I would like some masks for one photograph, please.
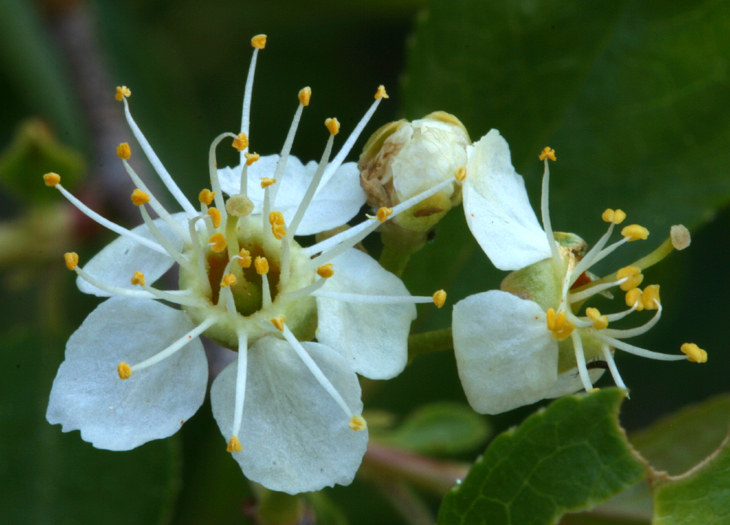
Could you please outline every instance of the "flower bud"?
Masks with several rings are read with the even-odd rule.
[[[375,208],[392,207],[446,180],[453,179],[455,171],[467,164],[466,148],[470,141],[468,134],[462,123],[454,116],[444,112],[434,112],[422,119],[411,122],[403,120],[386,124],[373,134],[366,145],[358,163],[361,173],[361,184],[368,198],[368,203]],[[392,220],[396,225],[406,230],[421,233],[427,232],[455,205],[461,203],[461,186],[457,181]]]

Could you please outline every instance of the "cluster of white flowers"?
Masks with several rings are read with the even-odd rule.
[[[311,90],[306,87],[299,92],[299,104],[281,154],[262,157],[249,151],[249,117],[256,60],[267,39],[262,34],[251,40],[254,50],[246,85],[240,134],[225,133],[214,139],[209,152],[210,188],[199,192],[200,209],[196,209],[175,184],[129,113],[129,88],[118,87],[116,98],[124,103],[125,115],[136,139],[159,176],[184,211],[170,214],[130,166],[131,148],[124,143],[116,151],[137,188],[131,196],[145,223],[130,231],[99,216],[65,190],[54,172],[43,177],[84,213],[121,235],[81,268],[76,253],[66,253],[66,266],[77,273],[81,291],[110,298],[98,306],[69,340],[64,361],[53,384],[47,415],[48,422],[61,424],[64,431],[80,429],[83,438],[101,449],[128,450],[153,439],[171,436],[203,404],[209,372],[200,334],[238,352],[238,357],[215,380],[211,390],[212,410],[231,452],[249,478],[274,490],[295,493],[351,482],[365,452],[368,436],[356,373],[374,379],[390,379],[402,371],[407,362],[407,340],[417,303],[445,304],[445,293],[439,290],[431,297],[412,297],[400,280],[354,246],[382,223],[457,181],[444,181],[392,208],[380,208],[376,216],[314,245],[302,248],[294,236],[322,232],[347,223],[366,202],[355,164],[343,161],[386,93],[381,85],[374,102],[332,161],[330,155],[340,127],[335,118],[325,121],[329,136],[321,162],[304,164],[289,154],[303,109],[310,104]],[[241,166],[217,170],[215,147],[228,136],[241,154]],[[151,286],[177,262],[179,266],[179,290],[161,290]],[[152,220],[147,205],[160,217]]]

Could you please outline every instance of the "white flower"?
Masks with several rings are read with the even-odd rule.
[[[502,282],[502,291],[490,291],[470,296],[456,304],[453,311],[454,346],[460,378],[470,404],[478,412],[496,414],[546,398],[556,397],[584,389],[591,392],[594,383],[607,368],[620,388],[626,388],[616,367],[613,355],[616,349],[651,359],[706,362],[707,353],[690,343],[682,345],[683,355],[667,355],[646,350],[622,341],[646,332],[658,322],[662,311],[657,285],[639,289],[643,276],[640,271],[659,261],[674,249],[682,249],[689,244],[688,231],[682,226],[673,226],[671,238],[650,255],[602,279],[594,278],[587,270],[624,243],[647,238],[648,230],[635,224],[622,229],[622,240],[606,246],[615,226],[625,219],[622,210],[606,210],[601,217],[610,224],[607,232],[588,253],[585,243],[574,234],[553,233],[548,213],[549,159],[555,160],[554,151],[546,148],[540,156],[545,163],[542,193],[542,229],[530,206],[522,177],[516,173],[511,163],[509,147],[498,131],[492,130],[472,148],[464,186],[464,209],[469,227],[482,248],[498,269],[515,271]],[[604,315],[596,308],[587,308],[582,316],[577,315],[584,303],[596,294],[604,295],[615,286],[626,292],[627,311]],[[654,317],[642,326],[631,329],[612,329],[609,324],[639,310],[656,310]]]
[[[44,179],[87,215],[121,235],[81,269],[76,253],[66,253],[66,266],[77,273],[80,290],[110,299],[98,306],[69,340],[66,356],[53,385],[46,419],[67,431],[81,429],[82,437],[99,448],[124,450],[173,434],[203,403],[208,375],[200,334],[238,352],[238,358],[219,375],[212,386],[212,409],[229,448],[247,476],[273,490],[295,493],[351,482],[364,454],[368,438],[356,372],[378,380],[393,377],[405,368],[410,324],[416,314],[415,303],[443,303],[443,292],[425,298],[411,297],[402,282],[353,246],[384,221],[445,187],[443,183],[340,234],[310,247],[302,247],[293,237],[340,226],[355,215],[365,201],[353,163],[342,163],[386,92],[380,86],[374,103],[331,163],[329,157],[340,126],[334,118],[325,122],[330,134],[321,162],[304,166],[289,153],[303,108],[309,104],[311,89],[299,92],[299,106],[281,155],[262,157],[248,151],[249,113],[256,57],[266,40],[263,34],[253,39],[254,52],[245,92],[241,134],[223,133],[212,142],[209,155],[211,190],[200,191],[198,211],[177,187],[130,115],[126,86],[116,91],[132,131],[160,178],[184,211],[170,215],[128,164],[132,149],[125,143],[116,150],[137,188],[131,196],[145,223],[130,231],[101,217],[63,189],[58,174],[45,174]],[[215,155],[217,145],[228,136],[241,154],[241,167],[219,171],[229,198],[224,200]],[[150,286],[177,262],[180,290],[161,290]],[[160,218],[151,220],[148,204]],[[316,336],[319,343],[301,343]],[[167,307],[159,299],[182,308]]]

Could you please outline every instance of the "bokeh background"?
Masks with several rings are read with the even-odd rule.
[[[436,110],[451,111],[465,123],[474,141],[496,127],[510,143],[516,168],[525,176],[532,203],[538,203],[541,166],[536,156],[545,144],[557,149],[550,200],[554,229],[576,233],[592,243],[605,229],[599,215],[606,207],[619,208],[652,231],[648,241],[623,248],[600,268],[608,273],[660,245],[672,224],[685,223],[693,232],[692,246],[645,273],[647,281],[661,284],[665,313],[660,325],[635,343],[657,351],[677,352],[682,342],[693,341],[710,352],[708,365],[657,362],[619,354],[618,365],[632,395],[622,409],[621,423],[632,432],[686,405],[728,390],[728,245],[730,173],[730,5],[708,1],[583,1],[375,0],[162,1],[1,0],[0,11],[0,370],[0,511],[3,523],[247,523],[255,496],[227,452],[206,404],[177,436],[125,453],[101,451],[45,422],[46,401],[68,337],[99,301],[78,291],[60,256],[76,250],[85,261],[114,236],[83,219],[41,182],[45,171],[59,171],[70,189],[103,214],[131,227],[140,221],[128,198],[131,188],[113,149],[122,141],[132,141],[112,92],[117,84],[130,86],[132,114],[186,195],[193,196],[207,183],[207,147],[217,134],[238,129],[243,88],[251,54],[250,36],[265,32],[270,38],[259,60],[254,91],[251,132],[252,149],[263,154],[279,152],[303,86],[314,91],[292,151],[302,160],[318,159],[327,137],[321,122],[335,115],[349,131],[369,106],[376,87],[383,83],[392,97],[379,108],[355,150],[383,123],[404,117],[414,119]],[[413,258],[403,278],[414,295],[445,287],[451,304],[471,294],[497,287],[502,277],[474,242],[458,207],[437,228],[434,240]],[[417,357],[401,376],[375,388],[365,405],[401,418],[427,403],[446,400],[465,403],[451,351]],[[312,498],[320,523],[407,523],[367,478]],[[422,307],[413,333],[449,326],[451,310]],[[487,420],[496,433],[518,423],[535,410],[533,405]],[[236,154],[220,150],[219,164],[236,163]],[[148,176],[153,170],[137,155],[134,166]],[[381,247],[375,236],[366,245],[375,256]],[[449,459],[473,461],[478,449]],[[436,510],[439,498],[425,495],[425,503]]]

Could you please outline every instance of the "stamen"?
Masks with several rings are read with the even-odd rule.
[[[262,190],[276,183],[276,179],[265,177],[260,178]]]
[[[189,217],[194,217],[197,213],[192,205],[184,195],[174,181],[152,149],[146,138],[132,117],[127,99],[125,97],[123,100],[126,119],[134,135],[156,172],[175,199],[187,213]]]
[[[231,137],[236,141],[239,137],[231,133],[227,132],[221,134],[214,139],[209,149],[209,170],[212,190],[214,193],[214,198],[216,205],[216,207],[222,216],[222,220],[225,221],[226,217],[225,204],[219,181],[217,168],[216,151],[217,146],[224,138]]]
[[[44,182],[48,187],[54,187],[61,182],[61,177],[57,173],[49,172],[51,173],[47,173],[43,176]]]
[[[132,285],[138,285],[144,287],[146,283],[146,280],[144,274],[140,271],[136,271],[133,275],[131,282]]]
[[[131,91],[125,86],[118,87],[116,89],[115,97],[117,101],[121,101],[126,97],[130,97],[131,95]]]
[[[301,117],[304,107],[308,105],[311,94],[311,89],[306,87],[300,91],[298,96],[300,103],[297,109],[282,149],[273,178],[280,183],[272,188],[271,203],[275,205],[278,190],[281,186],[281,180],[285,173],[285,169],[294,139]]]
[[[320,384],[340,407],[350,421],[353,417],[352,412],[340,394],[330,382],[294,335],[286,325],[283,325],[283,335],[304,363]]]
[[[255,258],[254,265],[256,270],[259,275],[264,275],[268,274],[269,270],[269,265],[268,260],[264,257],[258,256]]]
[[[552,228],[549,213],[549,181],[550,177],[549,170],[548,159],[555,158],[554,151],[547,147],[543,151],[540,156],[544,162],[544,171],[542,183],[541,208],[542,220],[548,243],[550,247],[553,259],[559,268],[563,265],[560,257]]]
[[[649,310],[658,309],[660,302],[659,292],[660,288],[659,285],[648,285],[644,290],[642,294],[641,299],[642,304],[645,309]]]
[[[285,331],[284,330],[286,317],[283,314],[278,316],[271,319],[271,323],[281,332]]]
[[[337,118],[329,118],[325,120],[325,125],[332,136],[337,135],[340,130],[340,124]]]
[[[554,161],[556,161],[555,150],[550,148],[551,147],[545,147],[539,156],[539,161],[543,161],[547,159]]]
[[[632,242],[638,240],[645,240],[648,238],[649,232],[646,228],[635,224],[627,226],[622,229],[621,234],[628,242]]]
[[[621,223],[625,220],[626,216],[625,212],[619,209],[615,210],[610,209],[606,209],[602,215],[602,219],[606,222],[617,225]]]
[[[378,221],[382,222],[381,223],[386,221],[393,213],[393,209],[391,208],[386,207],[382,207],[378,209],[376,216]]]
[[[233,423],[231,432],[232,436],[227,450],[230,452],[240,452],[242,449],[238,436],[241,426],[245,397],[247,373],[247,334],[245,330],[238,330],[238,355],[236,385]]]
[[[442,308],[445,303],[445,302],[447,295],[445,291],[443,290],[439,290],[433,294],[432,298],[434,303],[439,309]]]
[[[164,236],[159,229],[154,223],[148,213],[144,205],[139,205],[139,209],[145,224],[152,235],[155,239],[165,250],[167,254],[171,257],[181,266],[186,267],[189,265],[189,261],[178,251],[175,248]],[[134,200],[134,193],[132,199]]]
[[[317,268],[316,273],[321,277],[325,279],[332,277],[334,274],[333,265],[332,263],[328,263]]]
[[[575,283],[578,278],[595,263],[598,256],[602,254],[602,250],[612,234],[615,224],[614,222],[608,221],[606,222],[611,222],[607,231],[576,266],[573,274],[574,276],[571,281],[571,286]],[[616,216],[616,213],[621,210],[617,210],[611,217],[615,220]],[[611,210],[606,210],[604,213],[604,217],[608,211],[614,212]],[[605,257],[607,253],[602,256]]]
[[[613,347],[638,356],[657,360],[668,361],[675,361],[687,359],[684,355],[676,355],[666,354],[650,351],[627,343],[618,339],[606,335],[602,332],[595,332],[593,335],[602,341]]]
[[[248,148],[249,144],[247,137],[245,133],[241,132],[232,142],[232,146],[240,153],[244,151]]]
[[[71,269],[76,272],[80,277],[92,285],[112,295],[122,296],[132,298],[155,299],[154,295],[146,291],[132,290],[107,284],[100,280],[90,275],[81,268],[77,266]],[[69,263],[67,258],[66,264],[69,268]]]
[[[424,304],[433,303],[438,306],[437,299],[435,296],[438,292],[432,296],[412,296],[408,295],[404,296],[370,295],[353,293],[319,290],[311,293],[312,296],[330,299],[340,300],[345,302],[359,304],[393,305],[398,304]]]
[[[380,85],[378,88],[374,97],[377,101],[378,100],[382,98],[388,99],[389,97],[383,85]]]
[[[212,207],[208,209],[208,215],[211,217],[213,225],[213,226],[216,230],[220,225],[222,218],[222,216],[220,212],[217,208]]]
[[[620,389],[628,390],[621,377],[612,354],[608,345],[604,343],[601,346],[602,353],[611,373],[615,383],[617,387],[622,388]]]
[[[136,371],[144,369],[154,365],[173,355],[191,341],[201,334],[220,319],[218,316],[211,316],[195,328],[180,338],[165,349],[153,356],[137,364],[130,367],[130,371]]]
[[[200,191],[198,198],[200,203],[204,204],[209,207],[213,201],[215,197],[215,192],[210,191],[207,188]]]
[[[117,156],[123,160],[129,160],[131,157],[131,149],[128,143],[124,142],[119,145],[116,150]]]
[[[136,206],[141,206],[149,202],[150,198],[148,194],[139,190],[140,189],[135,189],[131,195],[131,199],[132,203]]]
[[[593,328],[597,330],[602,330],[606,329],[609,324],[608,316],[602,315],[598,309],[594,308],[586,308],[586,316],[593,321]]]
[[[279,295],[279,299],[280,298],[286,301],[291,302],[307,296],[311,295],[325,285],[327,280],[323,278],[316,281],[315,283],[291,292],[287,292]]]
[[[310,102],[312,92],[310,87],[306,87],[302,89],[301,89],[298,94],[298,99],[301,105],[304,106],[308,106]]]
[[[556,312],[553,308],[549,308],[546,313],[547,329],[552,332],[554,340],[561,341],[566,339],[572,334],[575,329],[575,325],[567,320],[567,316],[565,312],[556,313]]]
[[[251,40],[251,42],[252,46],[258,50],[261,50],[265,48],[267,37],[267,35],[263,34],[262,34],[254,36]]]
[[[465,179],[467,174],[467,170],[466,166],[463,166],[454,171],[454,176],[458,182],[463,182]]]
[[[620,312],[606,315],[610,323],[615,322],[623,318],[637,310],[637,305],[642,303],[637,301],[632,307],[627,310]]]
[[[57,182],[55,177],[48,177],[51,182],[56,181],[53,185],[62,195],[87,216],[101,225],[120,235],[125,236],[144,246],[149,248],[159,253],[167,254],[164,248],[158,244],[114,223],[103,217],[89,208],[67,191],[60,183],[60,176]],[[46,180],[46,175],[43,179]]]
[[[627,306],[631,306],[638,311],[641,311],[645,308],[641,300],[642,296],[642,290],[638,288],[635,288],[630,290],[626,293],[625,300]]]
[[[229,287],[236,284],[237,282],[236,276],[231,273],[227,273],[229,274],[224,275],[220,284],[221,287]]]
[[[574,350],[578,369],[582,383],[586,392],[589,392],[594,388],[590,378],[586,364],[581,337],[578,332],[574,332],[571,337],[574,345]]]
[[[65,264],[68,270],[75,270],[78,265],[79,257],[77,253],[73,252],[69,252],[64,254],[64,258]]]
[[[239,257],[238,262],[242,268],[249,268],[252,263],[252,258],[249,251],[245,249],[241,249],[239,253]]]
[[[691,362],[703,363],[707,362],[707,352],[704,350],[699,348],[696,344],[692,343],[684,343],[681,347],[681,351],[687,356],[687,360]]]
[[[252,92],[258,52],[266,47],[266,35],[255,35],[251,40],[252,47],[254,48],[250,64],[245,87],[242,112],[241,131],[250,139],[250,134],[249,129]],[[240,164],[243,165],[244,161],[245,150],[241,153],[240,160]]]
[[[353,415],[349,423],[349,426],[352,430],[357,431],[361,431],[367,428],[367,423],[365,419],[364,419],[362,415]]]
[[[117,369],[120,379],[125,380],[130,378],[132,374],[132,370],[130,366],[125,362],[120,362]]]
[[[617,278],[620,280],[625,280],[619,285],[622,290],[627,292],[639,286],[643,280],[643,276],[641,272],[641,269],[635,266],[628,266],[623,268],[622,268],[616,272]]]
[[[571,292],[569,295],[569,300],[571,304],[579,302],[599,293],[603,291],[611,288],[618,285],[622,285],[625,281],[625,279],[621,279],[616,281],[595,286],[585,289],[579,292]]]
[[[657,302],[656,307],[657,311],[653,318],[642,326],[631,329],[620,330],[616,329],[606,329],[603,333],[608,336],[622,339],[635,337],[643,334],[647,332],[656,325],[660,318],[661,318],[662,310],[661,304]]]
[[[216,253],[220,253],[227,248],[227,242],[225,236],[221,233],[216,233],[210,237],[209,242],[212,250]]]
[[[260,159],[260,155],[257,153],[247,153],[244,155],[246,160],[245,163],[246,167],[251,165]]]

